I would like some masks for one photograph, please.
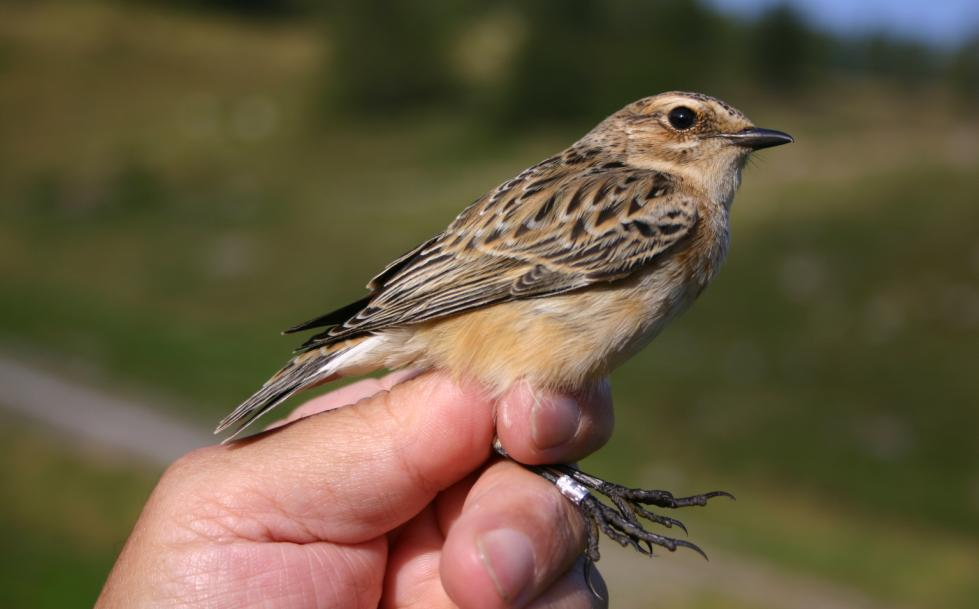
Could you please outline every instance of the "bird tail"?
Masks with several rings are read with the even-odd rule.
[[[369,351],[377,337],[367,337],[359,339],[348,340],[328,348],[317,349],[297,355],[285,366],[274,375],[256,392],[220,421],[213,433],[218,434],[233,426],[236,426],[232,434],[221,442],[226,444],[237,437],[258,418],[299,391],[331,380],[339,376],[347,369],[363,361],[363,356]]]

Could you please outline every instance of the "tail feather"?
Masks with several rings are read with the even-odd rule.
[[[329,352],[326,347],[299,354],[273,376],[254,394],[236,408],[216,426],[215,435],[235,425],[234,432],[221,443],[227,443],[237,437],[258,418],[299,391],[322,383],[347,373],[362,373],[376,368],[375,348],[384,346],[385,338],[377,335],[368,335],[331,346]]]
[[[254,394],[242,403],[219,423],[214,433],[217,434],[235,425],[235,431],[222,443],[230,442],[261,416],[299,391],[322,383],[350,371],[362,371],[365,364],[372,370],[372,350],[384,340],[378,336],[367,336],[334,345],[330,351],[322,348],[297,355],[283,368],[272,377]]]
[[[324,355],[305,354],[295,358],[265,383],[262,388],[242,403],[219,423],[213,433],[218,434],[235,425],[235,431],[221,443],[227,443],[237,437],[258,418],[297,392],[318,382],[331,374],[329,364],[343,351],[337,351]]]

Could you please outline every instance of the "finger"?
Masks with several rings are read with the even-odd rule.
[[[386,608],[400,607],[457,608],[446,593],[441,581],[439,567],[446,533],[461,512],[467,496],[481,473],[477,470],[439,494],[433,504],[398,530],[397,538],[392,541],[381,607]]]
[[[455,606],[444,591],[439,574],[439,567],[444,536],[439,529],[434,508],[430,506],[406,524],[401,530],[397,540],[392,544],[385,576],[383,595],[379,607],[385,609],[415,607],[455,609]]]
[[[394,372],[379,378],[368,378],[345,386],[310,400],[297,407],[286,417],[269,425],[266,429],[273,429],[308,416],[352,404],[369,397],[382,391],[388,391],[398,384],[420,375],[423,371],[416,369],[406,369]]]
[[[516,385],[500,398],[497,414],[497,434],[503,446],[516,461],[531,464],[565,463],[579,460],[598,449],[607,442],[611,435],[614,422],[610,386],[607,380],[603,380],[574,395],[563,395],[533,388],[523,382]]]
[[[501,461],[488,468],[475,484],[466,501],[461,514],[450,529],[445,543],[441,562],[442,582],[451,599],[463,609],[474,607],[523,607],[538,597],[569,569],[581,551],[584,541],[584,524],[576,508],[560,494],[552,484],[510,461]]]
[[[379,536],[409,520],[434,498],[437,493],[479,467],[489,454],[493,432],[492,401],[476,384],[458,384],[445,374],[431,373],[400,384],[350,407],[322,413],[245,441],[197,451],[178,461],[169,471],[163,482],[187,485],[167,495],[202,504],[185,506],[189,514],[211,514],[192,523],[196,534],[301,543],[319,540],[356,543]]]

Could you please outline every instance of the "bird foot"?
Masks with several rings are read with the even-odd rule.
[[[678,498],[668,491],[631,488],[604,480],[586,473],[571,465],[521,465],[555,484],[565,497],[577,506],[587,522],[587,541],[585,551],[586,569],[600,558],[599,541],[601,533],[625,547],[631,547],[641,554],[651,556],[656,545],[672,552],[681,547],[691,549],[707,559],[706,555],[700,547],[691,542],[662,535],[649,531],[643,521],[647,521],[669,528],[680,528],[686,535],[687,529],[680,520],[650,511],[647,506],[669,509],[706,505],[711,498],[722,497],[736,499],[730,492],[718,491]],[[501,456],[511,459],[497,439],[493,447]]]
[[[590,563],[596,562],[600,559],[599,540],[601,533],[625,547],[631,547],[642,555],[653,556],[655,545],[671,551],[684,547],[697,552],[706,559],[706,555],[700,547],[691,542],[658,534],[647,529],[644,520],[669,528],[675,527],[687,532],[686,527],[677,519],[650,511],[646,506],[653,506],[670,509],[706,505],[710,499],[722,496],[735,499],[730,493],[719,491],[685,497],[676,497],[668,491],[630,488],[595,477],[569,465],[524,466],[555,484],[568,499],[575,503],[585,518],[588,526],[585,556]]]

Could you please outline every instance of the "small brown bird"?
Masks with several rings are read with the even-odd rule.
[[[289,329],[285,332],[325,328],[305,342],[291,361],[219,424],[216,433],[237,424],[235,434],[297,391],[343,376],[407,366],[448,370],[459,377],[476,378],[497,395],[522,379],[539,388],[573,393],[606,374],[654,338],[666,323],[693,301],[714,277],[729,248],[729,211],[749,152],[794,141],[790,135],[756,127],[739,111],[720,100],[699,93],[669,92],[635,101],[610,116],[568,149],[517,174],[471,204],[442,232],[391,263],[368,284],[369,295],[352,304]],[[667,492],[625,488],[585,474],[567,464],[529,468],[554,482],[592,520],[588,557],[597,561],[597,529],[647,554],[654,544],[670,548],[695,545],[645,531],[639,516],[670,527],[679,521],[650,513],[642,505],[669,507],[700,504],[722,492],[677,499]],[[613,506],[598,501],[587,489],[609,496]]]

